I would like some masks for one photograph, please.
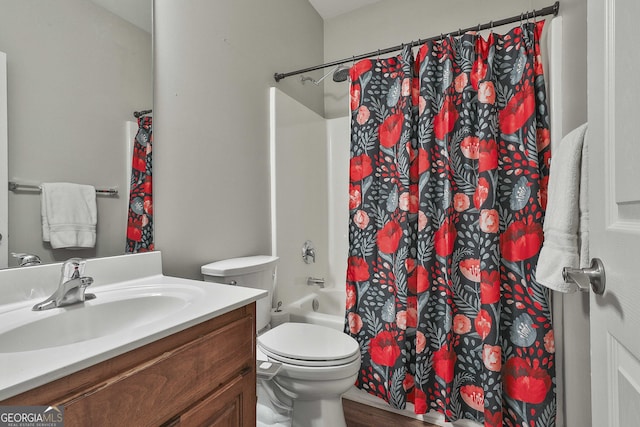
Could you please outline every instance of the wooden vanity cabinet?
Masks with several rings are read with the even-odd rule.
[[[60,405],[64,407],[64,423],[66,427],[82,426],[256,426],[255,302],[243,307],[88,368],[3,401],[0,405]]]

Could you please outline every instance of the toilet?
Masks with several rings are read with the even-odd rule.
[[[271,399],[276,412],[284,413],[290,407],[292,427],[346,427],[341,400],[341,396],[354,385],[360,365],[360,349],[356,340],[346,334],[324,326],[302,323],[285,323],[269,329],[273,293],[275,284],[275,271],[278,258],[273,256],[250,256],[219,261],[202,266],[201,271],[206,281],[268,290],[268,297],[256,301],[257,358],[258,388],[258,425],[288,425],[285,423],[272,421],[273,415],[264,410],[265,398]]]

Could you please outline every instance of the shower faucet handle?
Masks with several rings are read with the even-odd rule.
[[[315,248],[313,242],[309,240],[308,240],[304,242],[302,249],[302,258],[303,260],[306,264],[315,263],[315,259],[316,255]]]

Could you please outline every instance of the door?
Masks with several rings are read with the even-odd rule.
[[[8,186],[8,153],[7,149],[8,137],[7,112],[7,83],[6,54],[0,51],[0,268],[6,268],[8,264]]]
[[[592,406],[592,426],[628,427],[640,425],[640,278],[640,136],[638,125],[638,101],[640,97],[640,83],[637,77],[640,66],[640,51],[637,46],[640,3],[636,0],[588,0],[588,138],[590,162],[590,255],[602,259],[606,268],[607,281],[605,294],[601,296],[592,293],[590,299]]]

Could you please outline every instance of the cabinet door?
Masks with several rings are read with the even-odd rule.
[[[240,375],[211,394],[182,415],[173,426],[205,427],[252,427],[256,425],[255,412],[256,408],[255,387],[250,374]]]
[[[212,392],[223,389],[237,378],[255,378],[255,341],[252,334],[254,321],[253,317],[244,317],[177,348],[166,352],[153,359],[95,385],[77,398],[68,402],[62,402],[65,407],[65,426],[112,426],[115,422],[123,426],[157,425],[183,412]]]

